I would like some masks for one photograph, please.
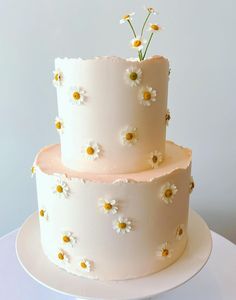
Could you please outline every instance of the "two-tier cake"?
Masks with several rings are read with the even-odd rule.
[[[147,59],[132,60],[115,57],[100,57],[86,60],[78,59],[55,59],[54,84],[57,90],[58,108],[58,116],[55,121],[55,126],[60,136],[61,144],[48,146],[41,150],[36,158],[33,169],[36,173],[41,240],[44,253],[51,262],[71,273],[89,278],[104,280],[122,280],[140,277],[160,271],[176,261],[183,254],[187,241],[187,234],[189,203],[189,196],[194,186],[191,175],[191,151],[166,140],[166,127],[170,119],[167,103],[169,72],[169,64],[167,58],[155,56]],[[133,44],[140,48],[136,38]]]

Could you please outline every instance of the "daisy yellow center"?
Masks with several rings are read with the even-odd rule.
[[[104,205],[104,209],[107,210],[111,210],[112,209],[112,205],[109,203],[105,203]]]
[[[79,100],[81,96],[79,92],[77,91],[76,90],[73,94],[73,99],[75,100]]]
[[[44,217],[45,213],[45,212],[42,208],[39,213],[41,217]]]
[[[87,148],[86,151],[88,155],[93,155],[95,151],[93,147],[92,148],[91,146]]]
[[[152,24],[151,27],[152,30],[158,31],[160,28],[157,24]]]
[[[63,260],[64,260],[64,254],[61,252],[59,252],[58,255],[58,259]]]
[[[130,79],[134,81],[137,80],[138,76],[139,75],[135,72],[131,72],[129,78],[130,76]]]
[[[123,222],[119,222],[118,225],[119,228],[121,229],[125,229],[127,226],[127,224]]]
[[[56,190],[58,193],[62,193],[63,191],[63,187],[61,185],[57,185]]]
[[[181,228],[179,228],[178,233],[178,234],[180,237],[183,233],[183,229]]]
[[[124,21],[125,20],[128,20],[130,17],[130,15],[127,15],[123,16]]]
[[[193,182],[191,182],[190,187],[191,190],[193,190],[195,186],[195,183]]]
[[[138,47],[142,45],[142,41],[140,40],[135,40],[133,44],[134,47]]]
[[[163,249],[162,251],[162,255],[163,257],[167,257],[169,254],[169,250],[167,249]]]
[[[151,93],[147,91],[146,90],[143,94],[143,96],[144,100],[149,101],[151,98]]]
[[[167,189],[165,192],[165,197],[170,198],[173,194],[173,193],[172,189]]]
[[[31,168],[31,173],[34,174],[35,172],[35,167],[33,165]]]
[[[55,81],[59,81],[60,77],[58,73],[56,73],[54,77]]]
[[[80,264],[83,269],[86,269],[87,268],[87,264],[85,262],[81,262]]]
[[[169,121],[171,119],[170,114],[166,114],[166,120]]]
[[[127,135],[125,136],[127,141],[131,141],[134,137],[134,134],[130,132],[125,134]]]
[[[63,242],[68,243],[71,241],[69,236],[65,235],[64,237],[63,235]]]
[[[59,121],[58,120],[55,124],[55,127],[60,130],[62,127],[62,123]]]
[[[157,163],[158,159],[158,158],[155,154],[152,159],[153,163]]]

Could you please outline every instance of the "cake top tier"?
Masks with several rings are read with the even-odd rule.
[[[150,154],[156,152],[164,158],[165,150],[165,142],[166,124],[169,64],[166,58],[159,56],[155,56],[143,61],[129,60],[116,57],[101,57],[87,60],[77,59],[56,59],[55,64],[56,68],[54,82],[57,88],[57,93],[59,117],[56,122],[56,127],[60,133],[62,149],[62,161],[64,165],[77,171],[87,172],[114,173],[127,173],[141,171],[153,167],[148,163]]]

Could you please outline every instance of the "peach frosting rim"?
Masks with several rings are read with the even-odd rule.
[[[119,183],[143,183],[152,182],[162,177],[172,174],[181,170],[186,170],[191,167],[192,159],[192,153],[191,149],[185,148],[177,145],[171,141],[167,141],[166,144],[167,148],[166,155],[164,162],[156,169],[151,169],[135,173],[117,174],[98,174],[81,172],[77,172],[70,169],[62,165],[60,158],[60,145],[56,144],[47,146],[41,149],[37,156],[36,156],[34,165],[37,167],[37,172],[39,171],[49,176],[65,176],[68,180],[79,181],[83,183],[87,182],[98,183],[110,183],[114,184]],[[43,163],[40,160],[42,156],[53,150],[59,152],[55,154],[57,154],[57,160],[53,154],[55,166],[59,164],[59,166],[62,170],[55,170],[41,166],[46,162],[42,159]],[[176,149],[178,158],[169,152],[175,152]]]

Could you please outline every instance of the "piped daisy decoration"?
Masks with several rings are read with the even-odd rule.
[[[117,201],[114,199],[112,199],[100,198],[98,204],[101,211],[102,212],[105,214],[113,214],[113,215],[117,213],[118,209],[117,205]]]
[[[137,128],[129,126],[126,126],[121,132],[121,141],[123,145],[127,145],[131,146],[136,144],[138,141],[138,133]]]
[[[182,224],[180,225],[178,225],[176,229],[176,233],[175,231],[176,235],[176,239],[178,240],[181,240],[183,236],[185,231],[184,230],[184,225]]]
[[[78,239],[74,236],[72,232],[68,231],[64,231],[63,233],[62,231],[61,238],[61,242],[62,242],[64,246],[68,246],[72,247],[76,244],[77,240]]]
[[[156,33],[161,30],[161,28],[158,24],[152,23],[150,23],[148,28],[148,32],[149,31],[153,33]]]
[[[132,21],[132,17],[136,14],[133,12],[128,14],[127,14],[123,16],[120,20],[120,24],[124,24],[124,23]]]
[[[79,260],[79,265],[80,269],[84,272],[91,272],[91,263],[88,259],[82,258]]]
[[[148,161],[152,168],[158,168],[159,166],[163,161],[163,154],[160,152],[156,150],[156,151],[150,153],[149,158],[149,160]]]
[[[195,187],[195,183],[193,178],[192,175],[190,179],[189,190],[190,194],[191,194]]]
[[[76,86],[78,87],[74,86],[76,87],[71,87],[69,91],[69,94],[70,102],[75,105],[81,105],[85,103],[86,99],[86,91],[80,87]]]
[[[95,160],[99,158],[101,154],[101,148],[99,144],[95,142],[91,141],[87,142],[82,148],[82,153],[85,159],[90,160]]]
[[[131,232],[132,228],[132,224],[130,220],[127,218],[120,216],[118,219],[113,222],[113,229],[119,234],[125,234]]]
[[[69,263],[69,257],[65,252],[63,249],[59,249],[57,253],[57,258],[61,264]]]
[[[39,215],[41,219],[48,221],[48,212],[47,211],[44,207],[39,210]]]
[[[146,40],[138,36],[137,36],[133,38],[130,43],[131,43],[131,47],[136,50],[139,51],[141,51],[144,47],[144,46],[147,42]]]
[[[125,71],[124,78],[126,83],[131,87],[138,87],[136,86],[140,85],[142,78],[142,70],[140,68],[134,67],[130,67]]]
[[[54,125],[55,123],[55,127],[59,134],[63,134],[64,132],[64,123],[62,119],[58,117],[56,117],[55,120]]]
[[[166,125],[167,126],[168,126],[171,119],[170,111],[171,110],[167,109],[165,117]]]
[[[162,244],[159,248],[157,252],[157,256],[164,259],[167,258],[171,258],[173,251],[173,249],[170,249],[168,242],[166,242]]]
[[[173,202],[174,197],[176,194],[178,190],[176,186],[177,185],[172,184],[168,182],[162,186],[160,193],[161,200],[165,202],[164,203],[168,204],[172,204]]]
[[[151,87],[149,86],[145,86],[147,87],[142,87],[139,92],[138,98],[140,103],[141,104],[145,106],[151,106],[152,102],[154,102],[158,99],[156,99],[157,95],[157,91]]]
[[[60,69],[56,69],[58,70],[53,71],[53,83],[55,87],[58,87],[62,85],[63,81],[63,74]]]
[[[69,186],[66,181],[65,182],[62,178],[58,178],[55,184],[52,188],[53,193],[59,198],[60,198],[64,199],[69,197],[70,193],[70,189]]]

